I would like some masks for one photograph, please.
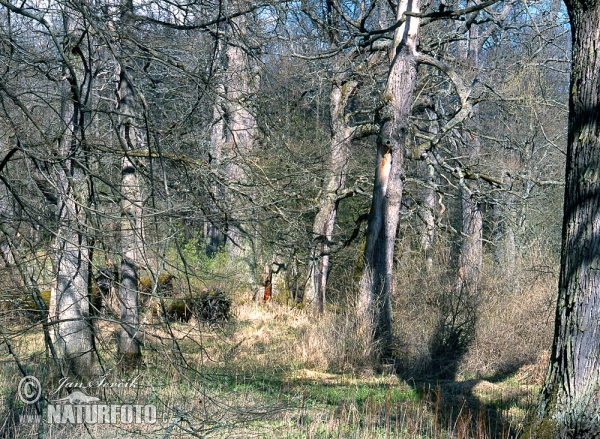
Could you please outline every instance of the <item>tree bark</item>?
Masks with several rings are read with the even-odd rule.
[[[494,263],[496,270],[504,272],[508,276],[514,273],[516,262],[516,246],[514,229],[516,220],[515,216],[515,203],[514,196],[509,193],[502,193],[499,202],[495,203],[493,207],[494,225]],[[503,184],[506,189],[511,188],[511,179],[506,174],[503,178]]]
[[[0,183],[0,224],[4,225],[8,225],[8,223],[14,216],[14,210],[10,198],[8,189],[4,183]],[[0,242],[0,267],[4,266],[5,267],[12,266],[16,263],[9,242],[5,239]]]
[[[567,154],[562,247],[558,298],[556,311],[554,339],[549,368],[539,405],[523,437],[548,438],[600,438],[600,354],[600,224],[600,53],[598,49],[600,42],[600,1],[566,0],[571,21],[572,43],[572,65],[569,112],[569,128]]]
[[[430,271],[433,267],[433,254],[435,238],[435,218],[434,213],[436,206],[436,195],[433,186],[435,183],[435,172],[433,165],[427,164],[425,170],[424,181],[428,182],[428,186],[423,192],[422,205],[420,208],[423,225],[421,233],[421,247],[424,253],[426,262],[426,268]]]
[[[476,198],[478,194],[472,187],[468,188],[462,180],[461,191],[462,223],[462,234],[458,273],[457,290],[459,293],[464,292],[475,293],[477,292],[480,279],[483,256],[482,236],[483,226],[483,221],[482,214],[479,203]]]
[[[141,261],[143,241],[142,204],[142,194],[137,167],[132,158],[127,155],[127,151],[139,150],[140,137],[135,126],[134,118],[135,114],[135,94],[132,82],[131,73],[123,61],[119,63],[119,82],[117,91],[118,107],[121,119],[120,123],[119,134],[121,141],[125,147],[125,155],[122,159],[121,168],[122,175],[121,186],[121,282],[119,298],[121,314],[121,330],[119,334],[118,349],[125,367],[137,366],[141,360],[141,352],[139,340],[137,334],[139,326],[138,285],[138,265]]]
[[[82,377],[91,374],[93,363],[93,333],[89,317],[89,277],[90,249],[88,244],[86,208],[89,204],[89,178],[83,166],[87,161],[85,146],[85,114],[82,110],[85,106],[86,89],[90,87],[88,71],[81,66],[82,60],[73,56],[65,60],[64,74],[61,83],[62,100],[61,107],[61,116],[63,124],[60,142],[60,153],[63,159],[62,166],[57,166],[57,221],[58,225],[54,247],[55,256],[54,267],[56,272],[55,285],[52,291],[50,315],[51,335],[60,361],[75,375]],[[67,38],[71,37],[75,32],[73,21],[66,14],[64,27],[72,33]],[[66,53],[83,55],[82,50],[72,47],[68,41]]]
[[[427,183],[427,187],[422,189],[420,196],[421,200],[419,209],[420,213],[419,215],[422,222],[421,233],[421,248],[424,253],[427,271],[433,269],[433,255],[435,236],[435,217],[434,213],[436,209],[436,193],[434,187],[436,186],[435,177],[435,169],[432,163],[427,163],[421,162],[417,164],[421,179]],[[438,134],[437,116],[431,108],[426,108],[425,113],[429,121],[429,133]]]
[[[234,43],[227,46],[228,78],[227,93],[228,119],[227,134],[228,144],[226,174],[229,181],[243,184],[247,182],[246,170],[239,164],[251,154],[256,136],[257,128],[255,117],[250,110],[251,96],[257,86],[248,55],[241,45],[247,29],[246,17],[241,16],[234,19],[235,27],[240,34]],[[233,243],[228,250],[232,259],[242,257],[247,249],[243,241],[242,230],[239,223],[243,220],[238,213],[234,214],[233,211],[239,210],[239,202],[230,194],[229,199],[231,212],[227,226],[227,238]]]
[[[221,153],[224,147],[226,138],[225,120],[226,114],[224,107],[225,103],[223,98],[224,92],[224,86],[218,83],[216,100],[213,109],[213,120],[212,124],[210,149],[211,153],[211,166],[213,170],[218,170],[221,160]],[[224,244],[224,235],[218,224],[219,213],[216,206],[212,206],[216,209],[213,213],[212,222],[209,222],[206,235],[206,255],[212,256],[222,248]],[[221,192],[219,184],[212,184],[212,189],[215,199],[219,199]]]
[[[483,233],[483,218],[479,199],[479,187],[477,182],[468,186],[465,180],[461,179],[462,235],[458,267],[457,290],[458,294],[473,294],[477,292],[479,284],[483,260],[483,247],[482,243]],[[478,31],[478,26],[474,23],[469,30],[465,61],[467,65],[473,72],[477,72],[479,50]],[[467,149],[466,154],[473,161],[477,160],[481,153],[480,139],[467,131],[464,136]],[[478,124],[477,107],[473,107],[472,123],[476,128]]]
[[[312,250],[310,267],[304,293],[305,302],[312,304],[319,313],[323,313],[326,301],[326,287],[329,263],[330,241],[331,243],[337,212],[337,201],[338,191],[344,188],[348,170],[350,155],[350,144],[352,140],[354,129],[348,125],[345,116],[345,112],[349,99],[359,86],[357,81],[346,78],[344,74],[337,74],[334,79],[330,99],[330,109],[332,134],[330,146],[330,163],[323,196],[313,223],[312,234],[316,243]]]
[[[388,358],[392,355],[392,319],[391,300],[394,278],[394,249],[405,174],[404,169],[404,157],[408,128],[409,117],[416,81],[416,62],[415,58],[419,24],[419,19],[415,17],[407,17],[405,23],[396,30],[390,56],[391,64],[383,97],[385,105],[379,116],[381,128],[377,140],[377,158],[372,203],[369,216],[364,257],[364,267],[360,282],[358,312],[365,323],[372,326],[373,339],[381,357]],[[405,11],[419,12],[419,1],[399,1],[396,18],[401,19]]]
[[[250,108],[250,98],[257,88],[257,77],[251,65],[248,54],[244,48],[244,40],[247,30],[247,18],[242,15],[232,19],[233,25],[229,27],[227,38],[220,46],[221,59],[219,63],[223,78],[217,86],[218,95],[215,100],[213,112],[213,125],[211,135],[211,155],[217,166],[222,166],[225,170],[224,180],[231,184],[244,184],[247,180],[246,172],[240,164],[252,151],[256,137],[257,129],[256,119]],[[243,257],[245,250],[240,223],[244,219],[235,211],[241,211],[238,201],[227,187],[214,187],[215,196],[223,199],[223,205],[220,209],[225,218],[221,221],[214,219],[208,227],[207,253],[212,254],[229,242],[227,249],[232,259]]]

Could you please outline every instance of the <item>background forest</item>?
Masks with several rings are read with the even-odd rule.
[[[551,347],[560,254],[567,130],[571,33],[565,7],[560,1],[427,1],[378,0],[268,1],[224,0],[0,1],[0,437],[424,437],[517,437],[541,386]],[[162,421],[153,425],[53,425],[42,421],[45,408],[62,377],[86,381],[94,376],[140,377],[138,389],[96,389],[89,392],[107,402],[156,404]],[[44,388],[40,401],[30,407],[17,398],[17,383],[24,375],[38,376]],[[23,420],[33,409],[42,417],[31,423]]]

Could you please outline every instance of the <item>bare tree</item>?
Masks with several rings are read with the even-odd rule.
[[[343,71],[334,75],[332,88],[330,96],[330,111],[332,135],[330,153],[330,167],[324,189],[324,194],[315,217],[312,230],[315,239],[318,243],[312,251],[309,274],[304,293],[304,297],[307,302],[312,303],[319,312],[323,313],[326,297],[326,286],[329,263],[330,244],[336,219],[339,193],[344,189],[349,163],[349,145],[352,140],[354,128],[349,126],[345,112],[349,100],[358,86],[358,81],[350,78]]]
[[[91,78],[84,46],[86,25],[72,16],[72,12],[66,7],[62,12],[62,30],[61,34],[65,48],[61,51],[63,79],[60,83],[61,97],[61,123],[58,152],[61,162],[56,166],[57,210],[57,229],[54,249],[55,255],[54,268],[56,273],[55,286],[52,291],[50,318],[53,328],[54,343],[61,358],[73,373],[84,376],[91,372],[92,361],[93,335],[89,317],[90,310],[89,295],[89,273],[90,253],[88,233],[88,212],[90,192],[90,183],[87,171],[87,147],[85,139],[86,114],[84,110],[90,96]]]
[[[368,71],[380,60],[377,52],[371,54],[360,63],[354,61],[359,55],[359,51],[353,51],[348,54],[344,54],[346,59],[342,62],[339,58],[334,59],[333,68],[332,86],[329,103],[331,135],[328,167],[317,212],[312,227],[313,238],[316,242],[312,250],[308,276],[304,292],[304,298],[308,303],[312,303],[317,311],[323,313],[326,301],[326,289],[329,266],[329,257],[332,250],[333,231],[335,226],[339,203],[345,198],[354,194],[355,188],[345,188],[350,164],[351,145],[353,141],[376,134],[378,127],[371,123],[351,124],[349,119],[351,115],[346,111],[350,101],[361,85],[359,71]],[[355,63],[359,64],[354,68],[350,67]]]
[[[365,316],[374,315],[374,338],[379,343],[382,357],[391,356],[392,326],[391,296],[393,291],[394,271],[394,253],[398,220],[401,202],[404,176],[404,162],[405,146],[407,139],[409,118],[416,81],[416,52],[420,18],[409,16],[395,31],[392,45],[389,51],[390,68],[385,89],[383,93],[383,108],[379,116],[380,130],[377,140],[377,158],[372,203],[369,216],[364,257],[364,267],[360,283],[359,300],[359,312]],[[419,13],[419,2],[399,1],[395,16],[397,21],[403,20],[405,12]]]
[[[461,245],[458,266],[457,290],[461,293],[469,294],[477,292],[481,274],[483,259],[483,218],[481,206],[481,196],[478,181],[473,182],[469,187],[465,178],[460,179],[462,218]],[[466,46],[461,52],[462,57],[467,69],[476,74],[479,63],[479,30],[477,24],[471,24],[468,30]],[[464,132],[465,155],[473,161],[478,160],[481,154],[481,147],[477,132]],[[472,124],[476,126],[478,119],[477,105],[473,109]],[[478,14],[477,12],[466,19],[473,22]]]
[[[436,173],[433,163],[422,162],[418,164],[421,179],[425,186],[421,188],[419,214],[422,223],[421,230],[421,247],[424,252],[427,270],[431,270],[433,266],[433,258],[436,230],[436,220],[434,212],[436,211],[438,202],[438,197],[435,190],[436,186]],[[439,125],[438,117],[433,108],[425,108],[424,113],[427,119],[429,127],[428,131],[433,134],[438,134]]]
[[[123,357],[124,364],[134,366],[139,363],[141,355],[139,339],[138,268],[142,261],[143,241],[142,204],[143,200],[140,179],[138,173],[138,165],[128,153],[134,151],[140,150],[141,136],[136,126],[140,118],[136,117],[135,92],[133,81],[133,69],[129,68],[126,55],[117,62],[119,81],[116,93],[120,119],[119,138],[124,150],[121,166],[122,179],[121,184],[121,218],[121,282],[119,296],[121,315],[121,328],[118,346],[119,352]],[[124,19],[134,11],[125,9],[123,15]]]
[[[213,114],[213,123],[211,137],[211,154],[216,166],[222,168],[222,180],[215,189],[220,196],[219,209],[224,219],[218,224],[209,224],[207,252],[212,253],[229,241],[228,251],[233,259],[244,256],[248,249],[244,239],[240,221],[244,217],[238,211],[243,208],[236,193],[247,181],[247,175],[242,163],[251,154],[257,135],[257,125],[251,102],[258,86],[258,73],[252,65],[249,43],[248,17],[240,15],[231,19],[217,42],[217,69],[220,73],[220,81],[217,85]],[[225,15],[233,12],[226,9]],[[228,186],[236,186],[235,190]]]

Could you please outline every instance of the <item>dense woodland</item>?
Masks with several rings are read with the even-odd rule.
[[[600,437],[599,367],[598,205],[598,58],[600,4],[595,1],[322,0],[280,1],[218,0],[0,1],[0,437],[390,437]],[[27,424],[18,419],[31,408],[18,401],[17,384],[24,375],[38,376],[45,390],[34,408],[42,417],[52,389],[66,376],[82,382],[98,376],[140,377],[146,385],[134,395],[102,394],[103,400],[132,397],[157,405],[170,421],[150,427]],[[387,387],[422,389],[411,405],[387,395],[380,410],[377,397],[324,404],[343,421],[330,428],[316,422],[318,401],[293,384],[298,370],[324,387],[325,375],[344,379],[396,380]],[[524,379],[530,400],[515,416],[483,400],[441,404],[446,383],[497,383],[516,377]],[[367,414],[388,419],[368,430]]]

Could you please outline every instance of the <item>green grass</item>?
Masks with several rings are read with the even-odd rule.
[[[537,388],[523,385],[512,375],[480,389],[473,387],[464,388],[454,382],[421,382],[405,381],[392,374],[341,374],[331,370],[310,367],[312,360],[295,357],[293,347],[308,334],[303,323],[303,314],[284,312],[284,319],[279,310],[265,311],[259,309],[259,320],[243,319],[218,327],[196,326],[179,323],[171,324],[177,340],[171,340],[164,329],[145,339],[145,366],[141,371],[120,372],[114,355],[115,343],[112,333],[115,326],[105,326],[100,335],[99,352],[105,368],[114,377],[129,378],[139,373],[144,377],[136,391],[108,390],[99,395],[103,401],[114,403],[156,404],[166,420],[154,428],[134,426],[95,426],[84,435],[95,438],[132,437],[163,437],[170,427],[177,433],[174,437],[196,437],[185,432],[192,430],[207,437],[356,438],[508,438],[508,426],[514,434],[535,398]],[[46,363],[41,328],[18,324],[9,328],[11,344],[27,373],[45,376],[49,387],[56,385],[57,377],[50,374],[52,363]],[[4,355],[0,365],[0,382],[4,384],[0,396],[0,422],[5,430],[0,437],[34,437],[35,428],[11,424],[25,408],[14,395],[21,375],[16,364]],[[46,438],[75,437],[82,434],[77,426],[52,426]]]

